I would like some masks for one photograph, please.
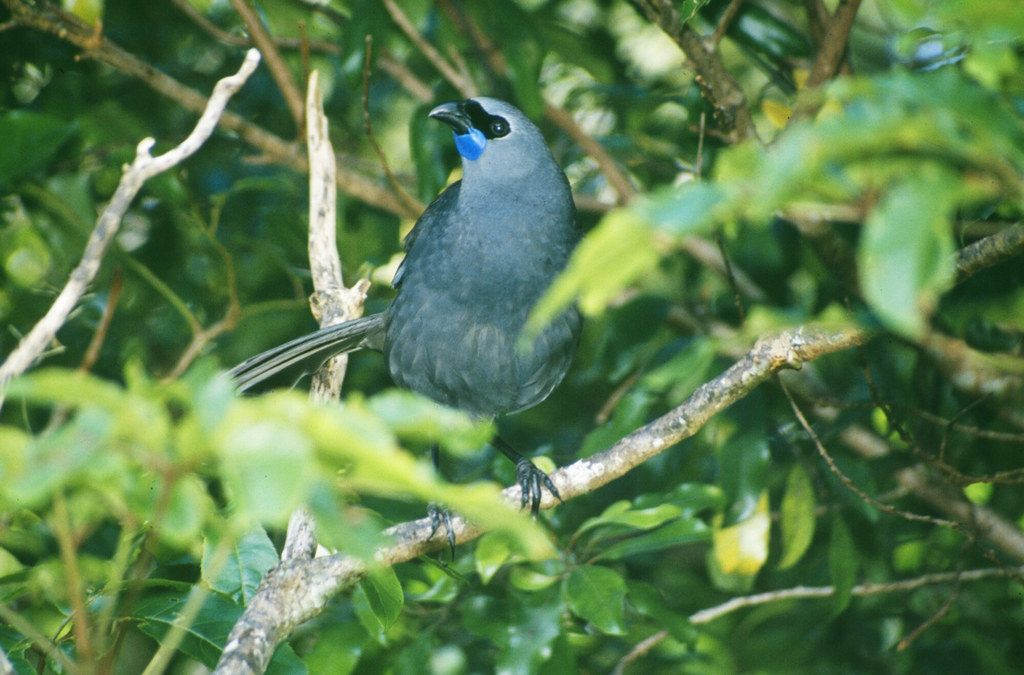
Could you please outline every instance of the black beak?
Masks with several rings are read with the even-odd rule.
[[[450,126],[457,135],[466,135],[472,127],[472,123],[469,116],[465,111],[465,106],[464,102],[449,102],[440,105],[431,110],[428,116],[431,118],[436,119]]]

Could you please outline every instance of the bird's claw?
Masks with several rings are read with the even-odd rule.
[[[446,538],[453,561],[455,554],[455,535],[451,511],[447,508],[433,503],[429,503],[427,508],[431,526],[431,531],[427,539],[432,539],[439,529],[443,526],[446,532]]]
[[[546,489],[561,502],[561,495],[550,478],[545,472],[538,468],[529,460],[521,457],[516,463],[515,475],[517,483],[521,490],[521,508],[525,509],[529,503],[532,516],[536,517],[539,512],[540,503],[542,498],[542,487]]]

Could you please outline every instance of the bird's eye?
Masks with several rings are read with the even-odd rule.
[[[502,137],[508,134],[510,130],[508,123],[504,119],[498,118],[491,121],[490,126],[490,131],[493,138],[497,138]]]

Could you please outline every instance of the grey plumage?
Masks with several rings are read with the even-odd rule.
[[[396,298],[386,312],[323,329],[256,356],[235,367],[230,374],[242,392],[290,366],[365,347],[382,349],[391,375],[396,384],[473,413],[490,416],[523,410],[543,401],[564,377],[575,351],[581,320],[575,308],[561,315],[525,350],[517,343],[530,310],[567,261],[578,236],[570,187],[537,128],[520,111],[504,101],[482,97],[437,107],[430,114],[452,126],[457,136],[471,127],[483,132],[487,143],[477,159],[463,159],[463,178],[442,192],[425,211],[405,241],[406,255],[395,276]],[[507,133],[498,136],[487,126],[507,124]]]
[[[564,267],[579,237],[569,183],[548,149],[538,129],[517,108],[496,99],[478,98],[436,107],[429,115],[451,126],[463,161],[463,178],[445,189],[426,209],[405,241],[406,256],[392,281],[398,292],[390,307],[382,313],[318,331],[247,360],[229,372],[241,391],[292,365],[366,347],[382,350],[394,383],[443,403],[486,417],[524,410],[544,400],[565,376],[576,348],[582,320],[575,307],[559,316],[526,349],[518,343],[531,308]],[[544,474],[503,444],[498,447],[516,462],[525,505],[528,494],[537,509],[541,482],[555,493],[554,487]]]

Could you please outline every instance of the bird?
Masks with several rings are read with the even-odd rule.
[[[240,392],[291,366],[364,348],[381,351],[393,382],[399,386],[484,419],[523,411],[544,401],[564,378],[576,353],[583,319],[574,305],[560,314],[524,346],[522,332],[533,306],[566,266],[580,236],[570,184],[539,130],[522,111],[507,102],[485,96],[436,105],[427,115],[451,128],[462,165],[462,178],[448,186],[430,203],[404,240],[405,255],[391,282],[397,293],[383,312],[324,328],[250,358],[228,372]],[[516,481],[521,488],[521,507],[538,513],[542,486],[561,499],[550,477],[497,436],[492,444],[516,464]],[[435,533],[442,517],[454,546],[450,515],[431,512]],[[437,448],[431,449],[436,467]]]

